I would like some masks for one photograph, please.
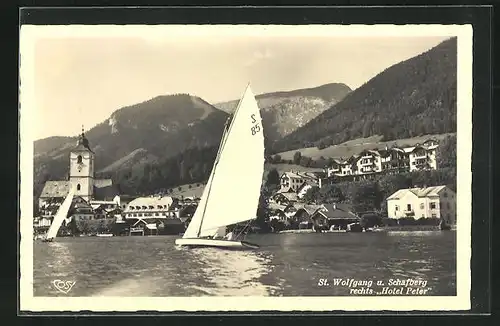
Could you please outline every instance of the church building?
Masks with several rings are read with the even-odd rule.
[[[95,154],[90,147],[89,142],[82,129],[82,134],[80,135],[76,146],[71,151],[69,157],[69,175],[67,180],[51,181],[46,182],[39,198],[39,207],[42,209],[56,203],[62,202],[69,192],[70,188],[73,187],[76,189],[75,197],[79,197],[89,203],[94,200],[101,200],[112,201],[118,194],[118,190],[114,187],[111,179],[95,179],[94,174],[94,162]]]

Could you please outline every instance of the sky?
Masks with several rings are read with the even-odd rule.
[[[354,90],[388,67],[426,51],[450,37],[435,37],[367,36],[345,37],[321,35],[317,36],[231,35],[195,35],[183,37],[171,37],[167,34],[160,39],[139,36],[120,37],[101,35],[95,37],[65,36],[37,38],[34,45],[34,98],[37,126],[33,131],[35,140],[51,136],[74,136],[80,132],[82,124],[88,129],[109,118],[114,111],[122,107],[145,101],[159,95],[178,93],[187,93],[198,96],[212,104],[240,98],[249,81],[255,94],[312,87],[334,82],[344,83]]]

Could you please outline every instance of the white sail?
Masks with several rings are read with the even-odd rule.
[[[59,208],[51,224],[47,233],[47,239],[55,238],[60,227],[61,227],[62,223],[66,218],[69,210],[71,206],[74,195],[74,188],[71,188],[67,196]]]
[[[233,118],[226,134],[222,140],[221,147],[209,180],[206,186],[198,207],[188,228],[184,234],[184,238],[202,237],[215,234],[221,227],[249,220],[255,219],[259,200],[264,168],[264,138],[260,111],[251,89],[248,86],[234,114]]]
[[[203,192],[196,210],[192,217],[190,222],[185,232],[184,233],[183,238],[195,238],[199,236],[200,227],[202,222],[203,216],[203,207],[206,205],[208,194],[209,185],[212,183],[214,170],[213,168]],[[223,139],[224,141],[224,136]]]

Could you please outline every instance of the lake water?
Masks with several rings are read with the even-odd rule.
[[[456,232],[442,232],[282,234],[249,235],[246,240],[262,245],[258,251],[233,251],[207,248],[179,249],[174,246],[175,236],[59,238],[52,243],[34,242],[34,296],[246,296],[332,296],[353,295],[348,286],[334,285],[335,279],[350,279],[358,281],[374,281],[372,288],[381,293],[375,282],[382,281],[386,287],[391,280],[406,279],[426,281],[427,295],[456,295]],[[57,291],[51,283],[56,279],[77,282],[67,295]],[[328,285],[318,286],[319,279],[328,279]],[[367,286],[361,283],[358,288]]]

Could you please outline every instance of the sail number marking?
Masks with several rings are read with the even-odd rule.
[[[252,114],[251,116],[252,122],[251,120],[252,124],[251,131],[252,135],[254,135],[259,132],[261,131],[261,130],[260,126],[255,118],[255,114]]]

